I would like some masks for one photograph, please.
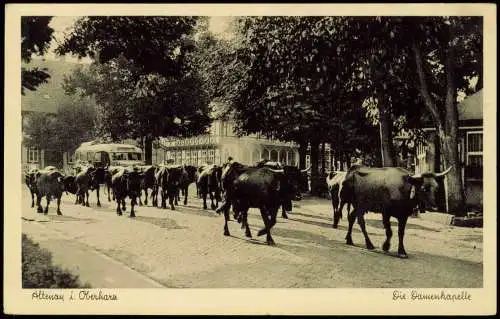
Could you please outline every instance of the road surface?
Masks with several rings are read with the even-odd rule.
[[[129,210],[122,216],[116,216],[114,202],[108,202],[105,195],[101,195],[102,208],[96,207],[95,193],[91,193],[89,208],[74,204],[74,195],[64,195],[61,207],[63,217],[55,214],[55,202],[51,203],[48,215],[38,214],[30,205],[29,193],[23,184],[22,231],[53,253],[54,261],[76,273],[95,288],[141,288],[145,287],[214,288],[390,288],[398,287],[435,288],[483,287],[482,241],[482,229],[454,227],[418,218],[410,218],[406,228],[405,246],[409,259],[395,258],[397,247],[397,221],[392,221],[394,234],[390,254],[384,254],[381,248],[385,235],[380,216],[372,213],[366,215],[367,230],[376,249],[371,251],[365,249],[363,236],[356,223],[353,232],[354,247],[346,245],[344,239],[347,229],[345,214],[338,229],[331,229],[331,206],[327,199],[308,198],[296,203],[287,221],[280,217],[272,231],[276,246],[265,245],[265,236],[257,237],[257,232],[263,225],[259,211],[251,209],[249,213],[249,223],[254,237],[248,240],[237,222],[231,221],[229,225],[231,237],[223,236],[224,218],[213,211],[202,209],[201,200],[190,196],[188,206],[180,205],[175,211],[147,206],[137,207],[136,218],[128,218]]]

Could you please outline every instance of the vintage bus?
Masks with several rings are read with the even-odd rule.
[[[74,163],[90,163],[97,167],[117,166],[144,165],[143,154],[142,150],[138,147],[129,144],[111,143],[84,142],[75,150],[74,157]]]

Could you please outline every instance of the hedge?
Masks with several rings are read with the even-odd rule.
[[[22,234],[22,288],[29,288],[91,288],[89,284],[82,284],[77,275],[74,275],[67,271],[62,269],[58,266],[53,264],[51,253],[45,249],[41,248],[38,243],[36,243],[24,234]]]

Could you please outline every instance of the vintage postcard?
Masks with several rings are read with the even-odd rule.
[[[160,314],[453,315],[496,314],[496,17],[495,4],[372,4],[10,4],[6,6],[4,178],[4,310],[10,314]]]

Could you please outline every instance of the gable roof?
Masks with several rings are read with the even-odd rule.
[[[73,99],[66,95],[62,86],[64,76],[70,74],[74,68],[81,66],[80,64],[63,60],[50,60],[34,59],[29,63],[22,63],[22,67],[33,68],[47,68],[47,72],[51,75],[47,83],[44,83],[37,87],[35,91],[25,90],[25,95],[21,95],[21,112],[31,111],[35,112],[56,113],[59,107],[64,100]]]

